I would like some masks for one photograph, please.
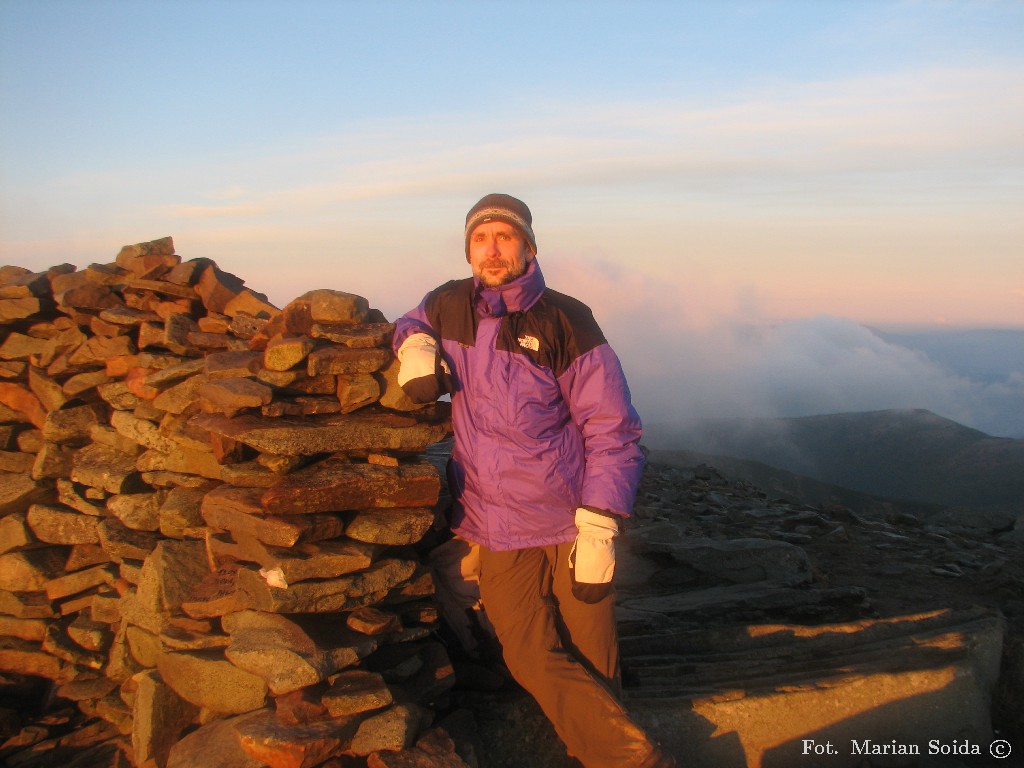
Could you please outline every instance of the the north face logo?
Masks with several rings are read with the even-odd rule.
[[[521,347],[534,351],[539,351],[540,344],[538,339],[529,335],[523,335],[518,338],[518,342]]]

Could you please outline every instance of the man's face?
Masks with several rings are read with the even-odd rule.
[[[470,234],[468,249],[468,259],[474,275],[487,287],[495,287],[508,283],[525,273],[528,265],[534,256],[527,243],[516,228],[510,224],[500,221],[480,223]]]

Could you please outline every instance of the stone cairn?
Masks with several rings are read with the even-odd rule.
[[[432,718],[455,680],[451,662],[436,633],[439,621],[432,580],[415,547],[434,525],[439,512],[440,472],[422,453],[450,430],[445,403],[418,408],[402,394],[389,341],[394,327],[361,296],[315,289],[279,310],[207,258],[182,261],[166,238],[122,248],[114,263],[55,267],[39,274],[8,265],[0,275],[0,671],[51,680],[57,697],[76,704],[84,724],[57,738],[20,733],[1,750],[8,766],[35,765],[33,755],[75,747],[62,765],[253,767],[465,765]],[[6,738],[16,712],[0,711]]]

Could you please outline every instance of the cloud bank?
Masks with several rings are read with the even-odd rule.
[[[679,286],[660,283],[615,266],[589,263],[576,259],[544,268],[553,287],[574,286],[576,295],[590,305],[624,364],[635,402],[645,422],[649,443],[655,445],[672,433],[672,429],[704,418],[733,418],[788,417],[892,409],[926,409],[994,436],[1024,438],[1024,366],[1013,360],[1000,376],[983,381],[965,376],[928,358],[924,353],[888,342],[866,327],[845,318],[824,315],[778,323],[762,316],[755,297],[740,294],[728,311],[703,301],[700,283]]]

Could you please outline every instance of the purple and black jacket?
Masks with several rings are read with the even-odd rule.
[[[425,333],[440,341],[440,352],[450,372],[443,385],[440,366],[432,383],[421,380],[405,385],[408,392],[419,387],[419,399],[434,399],[450,386],[455,443],[447,474],[454,501],[452,528],[458,535],[494,550],[511,550],[573,541],[577,533],[574,518],[576,507],[587,506],[623,516],[630,515],[643,467],[640,418],[633,407],[620,362],[605,339],[589,308],[575,299],[546,288],[536,258],[522,277],[495,289],[482,286],[476,278],[451,281],[428,293],[419,306],[397,320],[394,341],[396,351],[411,334]]]

